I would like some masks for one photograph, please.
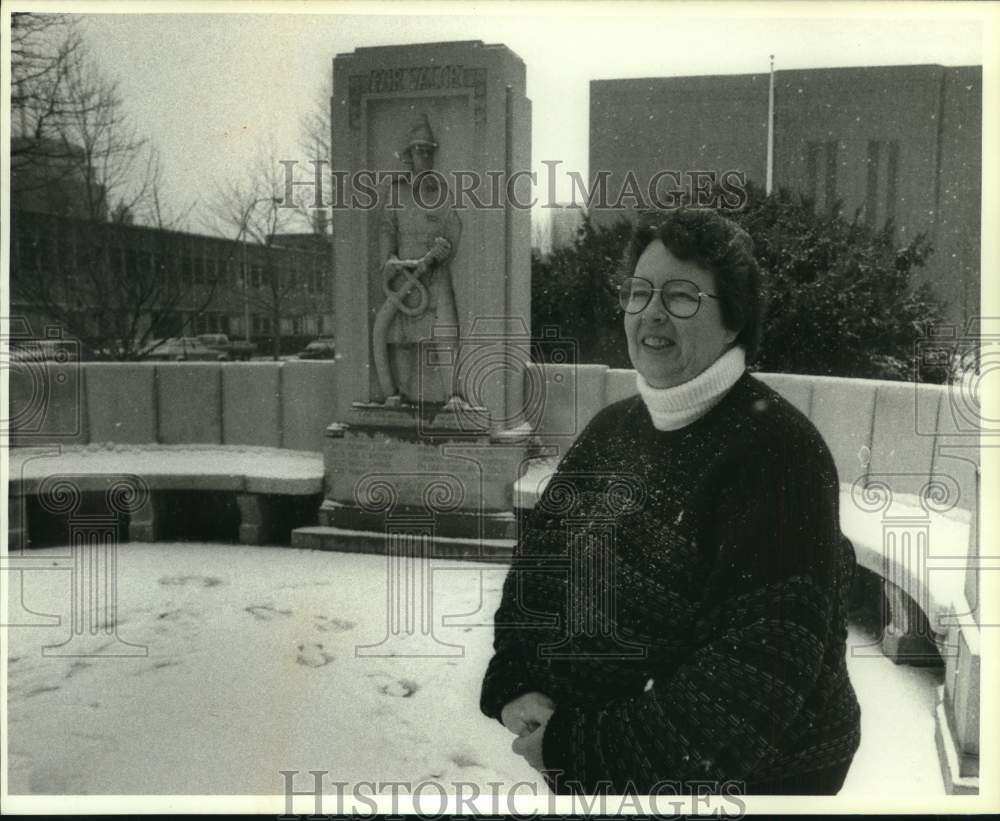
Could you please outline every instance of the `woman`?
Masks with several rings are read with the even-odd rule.
[[[633,236],[620,294],[629,353],[636,370],[639,394],[599,411],[567,453],[523,529],[495,620],[495,654],[485,675],[480,707],[518,736],[513,746],[559,792],[689,792],[708,782],[749,793],[836,794],[860,741],[860,710],[845,667],[845,600],[854,562],[853,548],[839,531],[837,475],[830,453],[813,425],[789,403],[744,370],[759,341],[762,308],[758,273],[750,237],[735,224],[707,210],[645,216]]]

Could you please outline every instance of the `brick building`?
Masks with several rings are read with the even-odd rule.
[[[821,209],[841,200],[846,217],[858,210],[869,224],[879,226],[892,219],[900,242],[926,231],[936,249],[922,274],[946,303],[949,320],[962,324],[979,313],[982,125],[982,74],[980,66],[920,65],[776,71],[775,82],[773,187],[786,187],[812,196]],[[657,171],[740,171],[762,186],[766,175],[769,75],[759,74],[591,81],[590,142],[590,175],[607,170],[609,191],[619,191],[631,170],[643,191]],[[591,208],[596,220],[606,223],[621,215],[621,209]]]
[[[155,336],[191,335],[218,331],[242,339],[246,334],[246,318],[249,314],[250,336],[264,353],[270,351],[274,333],[269,286],[272,273],[280,284],[280,328],[283,352],[297,350],[318,334],[333,334],[331,256],[328,239],[307,234],[286,242],[280,237],[269,247],[218,238],[132,225],[115,224],[14,209],[11,220],[11,315],[24,318],[38,336],[46,326],[59,325],[37,299],[38,288],[22,285],[29,281],[47,283],[50,299],[68,313],[74,327],[85,331],[79,335],[96,338],[109,331],[99,325],[108,322],[109,313],[102,299],[101,279],[135,283],[135,288],[157,288],[157,296],[148,298],[152,316],[165,303],[171,307],[161,315]],[[105,292],[112,296],[121,287],[108,284]]]

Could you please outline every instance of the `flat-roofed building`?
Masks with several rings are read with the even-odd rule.
[[[810,195],[821,209],[840,201],[845,217],[858,212],[869,225],[881,227],[890,218],[901,243],[925,231],[936,249],[921,274],[946,304],[949,320],[963,325],[979,313],[982,127],[982,74],[980,66],[917,65],[776,71],[775,76],[773,184]],[[769,74],[603,80],[591,82],[590,141],[590,178],[606,173],[606,208],[592,203],[593,218],[602,224],[634,211],[633,199],[618,196],[630,186],[647,193],[651,180],[660,192],[680,191],[696,183],[700,172],[720,175],[737,171],[763,187],[766,175]]]

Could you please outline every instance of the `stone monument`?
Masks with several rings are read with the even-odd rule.
[[[504,46],[471,41],[357,49],[333,59],[332,166],[340,189],[334,198],[333,227],[338,364],[337,402],[326,435],[326,497],[320,512],[321,526],[294,531],[294,546],[378,552],[399,556],[461,555],[470,558],[507,560],[514,538],[512,487],[532,453],[531,430],[523,420],[524,371],[530,356],[530,188],[530,104],[525,95],[525,70],[522,61]]]

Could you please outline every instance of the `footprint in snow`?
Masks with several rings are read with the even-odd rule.
[[[39,686],[25,693],[25,698],[31,698],[45,693],[58,691],[61,688],[57,686]]]
[[[357,625],[353,621],[321,615],[315,615],[316,624],[315,625],[316,629],[322,632],[344,632],[352,629]]]
[[[183,586],[188,585],[195,585],[208,588],[218,586],[222,584],[222,580],[216,577],[197,575],[178,575],[176,576],[164,576],[157,580],[160,585],[170,586],[177,585]]]
[[[200,615],[200,611],[184,608],[175,608],[163,611],[157,614],[157,620],[164,621],[178,621],[184,618],[192,618],[197,619]]]
[[[135,670],[133,676],[140,677],[164,669],[182,665],[181,661],[174,659],[160,659],[149,665],[144,666]]]
[[[450,756],[450,760],[460,768],[464,769],[474,767],[481,767],[482,764],[471,751],[456,751]]]
[[[406,698],[410,697],[419,690],[419,685],[411,679],[400,679],[384,685],[380,688],[381,692],[387,695],[395,697]]]
[[[316,668],[325,666],[335,659],[335,656],[325,651],[321,643],[306,643],[298,645],[298,653],[296,659],[296,663],[306,666]]]
[[[277,616],[291,616],[292,610],[286,610],[276,609],[273,605],[252,605],[243,609],[259,620],[269,621],[272,620]]]
[[[91,666],[91,664],[87,662],[79,660],[75,660],[68,667],[64,675],[64,679],[70,679],[83,670]]]

